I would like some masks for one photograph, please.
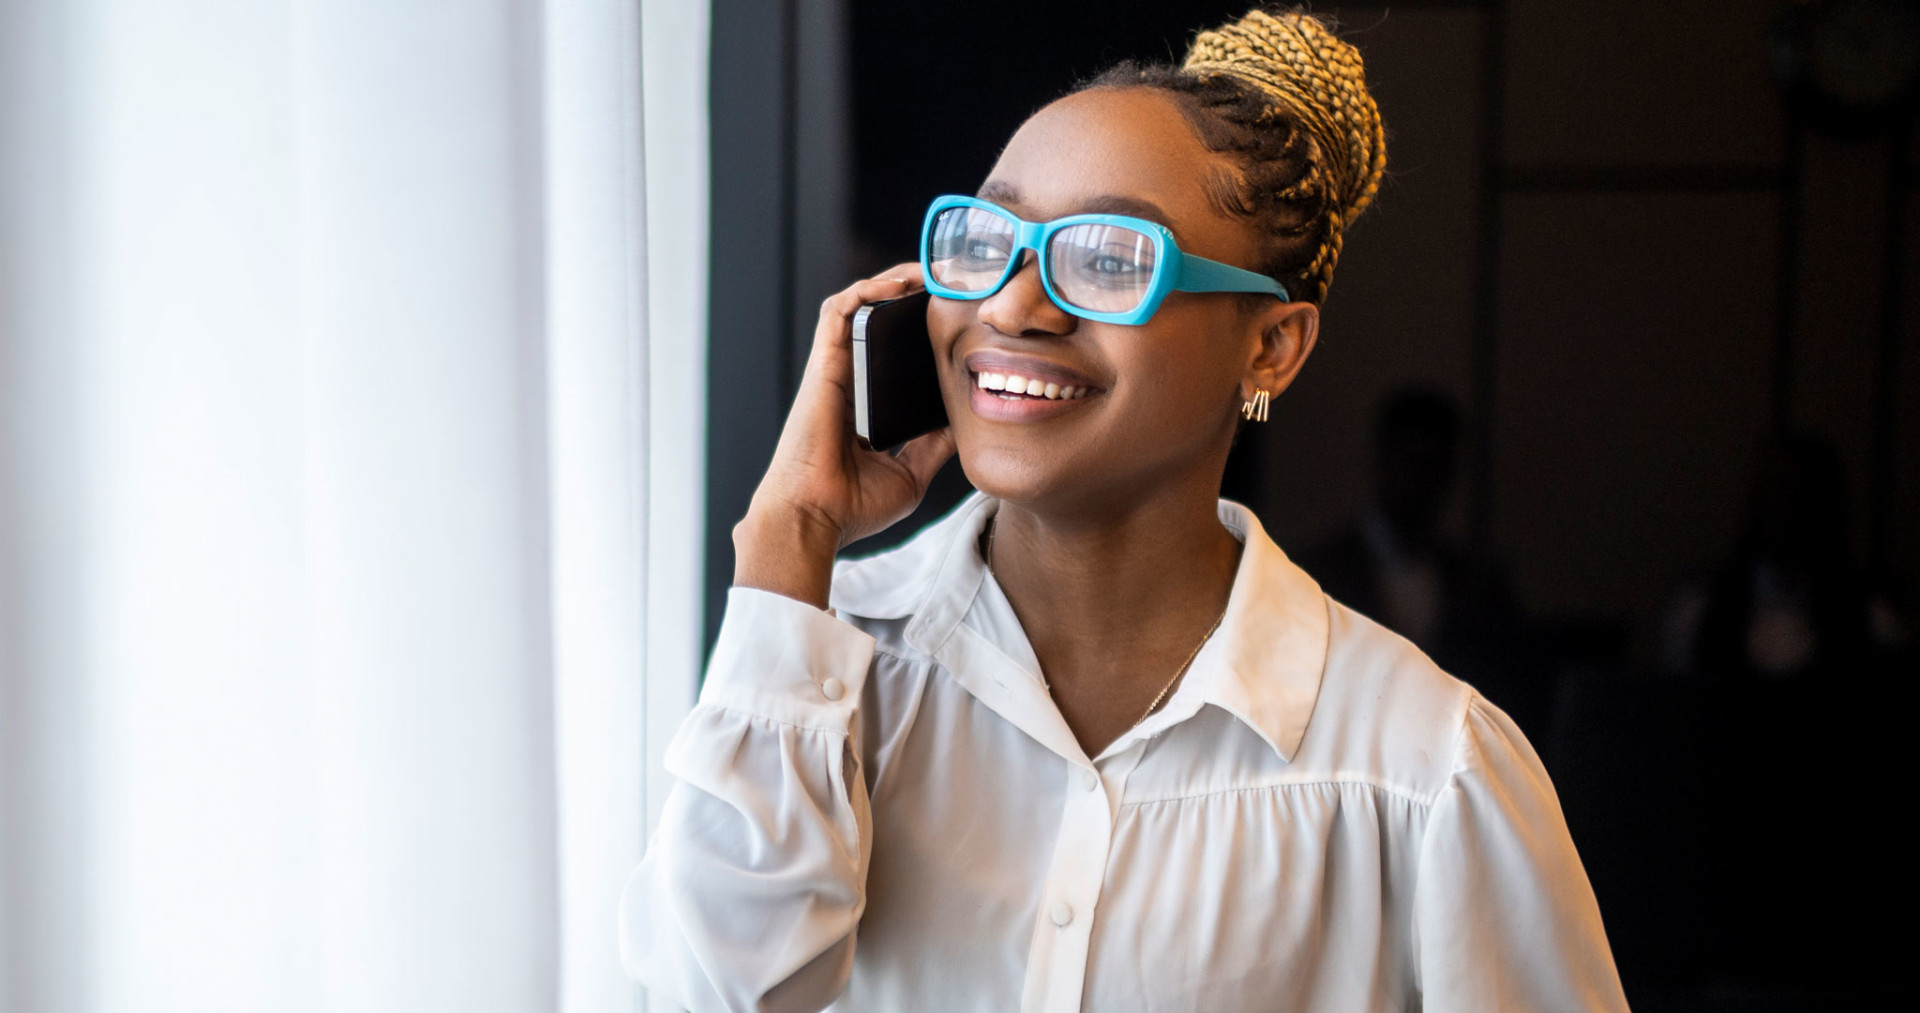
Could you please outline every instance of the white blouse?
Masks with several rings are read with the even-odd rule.
[[[693,1010],[1364,1011],[1626,1010],[1599,913],[1549,780],[1532,748],[1504,714],[1400,637],[1331,599],[1271,541],[1247,509],[1222,500],[1219,518],[1245,544],[1225,618],[1164,707],[1089,759],[1057,711],[1018,619],[975,548],[997,501],[978,494],[894,551],[835,567],[831,614],[768,592],[733,588],[701,698],[668,748],[667,767],[678,779],[659,829],[621,898],[621,948],[627,972]]]

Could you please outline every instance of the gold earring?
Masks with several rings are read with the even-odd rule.
[[[1252,399],[1243,403],[1242,413],[1244,418],[1260,422],[1267,421],[1268,415],[1269,394],[1263,389],[1257,388]]]

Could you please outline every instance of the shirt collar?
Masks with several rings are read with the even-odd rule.
[[[1209,703],[1231,713],[1261,737],[1284,762],[1294,756],[1316,703],[1328,652],[1329,622],[1326,600],[1318,584],[1285,555],[1246,507],[1225,499],[1219,500],[1219,521],[1245,544],[1226,612],[1216,633],[1195,657],[1184,680],[1166,706],[1120,738],[1105,752],[1112,754],[1185,720]],[[906,631],[907,643],[935,658],[945,657],[948,644],[980,594],[987,571],[975,547],[999,502],[978,492],[898,548],[868,558],[839,563],[833,583],[832,604],[839,611],[875,619],[911,618]]]
[[[1184,681],[1166,707],[1134,731],[1146,736],[1192,715],[1204,703],[1229,711],[1261,736],[1283,761],[1292,762],[1316,703],[1328,654],[1330,627],[1327,601],[1319,585],[1273,542],[1252,512],[1240,504],[1219,500],[1219,520],[1245,544],[1226,612],[1213,639],[1196,657]]]

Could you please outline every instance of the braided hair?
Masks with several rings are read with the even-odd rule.
[[[1264,253],[1258,269],[1286,285],[1293,298],[1323,303],[1348,227],[1376,196],[1385,165],[1385,135],[1376,104],[1366,88],[1361,56],[1318,18],[1298,10],[1255,9],[1236,22],[1198,34],[1181,66],[1124,62],[1077,86],[1074,90],[1150,87],[1173,95],[1200,141],[1211,151],[1229,154],[1239,163],[1239,174],[1219,172],[1206,182],[1209,199],[1224,212],[1253,221],[1261,229]]]

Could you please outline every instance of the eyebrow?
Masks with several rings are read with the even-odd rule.
[[[1153,202],[1140,198],[1110,194],[1099,194],[1077,202],[1064,214],[1095,213],[1124,214],[1148,219],[1172,228],[1174,220],[1166,211]],[[1021,191],[1013,184],[998,180],[989,180],[975,193],[978,198],[1011,207],[1023,204]]]

